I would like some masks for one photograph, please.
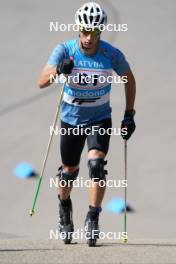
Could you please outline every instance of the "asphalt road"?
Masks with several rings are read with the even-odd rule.
[[[26,263],[30,263],[30,257],[34,253],[32,263],[36,263],[35,254],[42,260],[44,254],[46,258],[46,263],[54,262],[58,254],[67,264],[73,255],[68,249],[60,250],[48,250],[45,255],[45,244],[42,239],[49,239],[49,233],[51,229],[56,229],[57,217],[57,201],[56,188],[49,188],[50,177],[55,177],[57,169],[60,165],[59,142],[59,137],[55,137],[49,158],[37,205],[37,212],[31,219],[29,215],[36,184],[36,178],[21,180],[13,175],[13,170],[19,162],[25,161],[31,163],[36,171],[40,171],[49,133],[49,127],[52,123],[57,103],[57,97],[61,86],[55,85],[45,90],[39,90],[36,83],[41,69],[46,62],[52,50],[58,43],[76,36],[74,32],[49,32],[49,21],[57,21],[61,23],[73,23],[74,13],[84,1],[60,1],[52,0],[48,1],[36,0],[27,1],[17,0],[12,1],[8,0],[0,3],[1,30],[0,69],[1,80],[0,101],[1,135],[0,162],[1,177],[0,190],[0,206],[1,210],[0,225],[0,244],[5,251],[0,251],[1,263],[9,263],[12,256],[13,263],[18,263],[19,258]],[[142,239],[144,244],[148,244],[147,240],[159,241],[163,239],[165,246],[139,245],[117,245],[118,261],[122,263],[146,263],[148,257],[151,253],[151,259],[148,263],[174,263],[175,251],[175,246],[170,245],[170,240],[175,239],[176,231],[175,188],[176,184],[175,171],[175,152],[176,146],[175,131],[176,127],[175,116],[175,99],[176,93],[175,84],[176,80],[175,69],[176,52],[175,13],[176,2],[172,0],[145,0],[121,1],[96,1],[102,4],[108,13],[109,23],[128,23],[128,31],[116,33],[106,32],[101,37],[123,51],[128,59],[137,81],[136,115],[135,119],[137,126],[136,132],[128,144],[128,202],[136,210],[128,216],[128,231],[130,239],[135,240]],[[112,197],[123,197],[124,190],[120,188],[108,188],[105,196],[101,218],[101,231],[123,232],[123,216],[106,211],[105,207]],[[108,170],[110,179],[120,180],[124,178],[123,143],[119,136],[112,136],[108,158]],[[75,188],[72,195],[74,207],[74,220],[76,229],[82,229],[88,207],[87,188]],[[122,85],[113,85],[112,89],[111,104],[113,108],[113,126],[118,128],[122,119],[124,108],[124,93]],[[111,263],[117,263],[113,254],[115,247],[110,245],[100,247],[93,251],[90,263],[106,262],[103,251],[113,258]],[[83,244],[71,247],[76,255],[76,261],[81,254],[80,262],[87,259],[91,250]],[[80,175],[86,179],[88,175],[85,147],[82,157]],[[23,248],[23,241],[15,238],[24,239],[24,248],[28,246],[27,239],[41,239],[40,243],[30,242],[31,247],[35,250],[13,251],[16,247]],[[92,262],[93,255],[97,258],[97,262]],[[168,256],[168,262],[164,262],[166,256]],[[47,243],[46,248],[51,246]]]
[[[78,244],[74,244],[67,246],[62,244],[58,241],[38,240],[17,240],[13,239],[9,240],[0,241],[0,263],[5,264],[17,263],[26,264],[45,264],[62,263],[73,264],[78,263],[82,264],[84,263],[89,264],[93,263],[112,264],[151,264],[158,263],[162,264],[175,263],[176,255],[176,245],[175,241],[165,240],[151,241],[153,240],[145,241],[140,240],[136,241],[132,241],[127,244],[124,244],[112,242],[110,243],[105,241],[95,248],[90,248],[84,243]]]

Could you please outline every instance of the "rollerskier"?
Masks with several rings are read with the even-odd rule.
[[[107,15],[100,5],[93,2],[85,3],[76,13],[75,21],[79,29],[78,38],[67,41],[57,45],[50,56],[39,78],[38,82],[39,88],[44,88],[50,85],[55,81],[49,77],[63,74],[70,78],[65,84],[63,98],[61,105],[60,117],[61,121],[60,125],[67,133],[60,135],[60,150],[62,163],[58,173],[59,181],[66,181],[66,186],[59,186],[58,191],[59,215],[59,231],[65,235],[63,240],[67,244],[71,243],[74,227],[72,217],[72,203],[71,199],[72,183],[78,177],[80,160],[82,151],[86,141],[88,148],[88,168],[90,180],[92,183],[89,189],[89,200],[88,211],[85,222],[85,235],[89,246],[95,246],[99,235],[99,217],[106,186],[100,186],[99,181],[106,181],[107,172],[105,166],[107,162],[105,158],[108,152],[110,140],[110,135],[107,131],[112,128],[110,97],[111,83],[107,83],[107,77],[112,75],[112,71],[122,78],[126,76],[126,84],[124,82],[126,102],[124,116],[121,125],[121,129],[125,128],[127,133],[121,137],[127,141],[135,130],[134,113],[134,105],[136,89],[135,80],[128,62],[124,55],[119,49],[100,39],[101,33],[101,26],[107,25]],[[83,133],[75,135],[72,129],[79,127],[83,128]],[[92,133],[86,134],[87,130],[91,131],[95,125],[98,129]],[[106,81],[103,84],[98,77],[103,76]],[[104,129],[105,133],[103,135],[99,133],[99,129]],[[77,205],[75,200],[73,206]]]

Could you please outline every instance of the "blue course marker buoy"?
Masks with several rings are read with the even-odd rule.
[[[34,176],[36,176],[37,175],[32,166],[26,162],[22,162],[18,164],[15,168],[13,172],[13,174],[17,177],[21,178],[22,179],[28,178]]]
[[[115,213],[122,213],[125,207],[125,203],[123,199],[121,198],[116,197],[112,198],[107,204],[106,207],[105,207],[107,211]]]
[[[110,212],[115,213],[123,213],[125,209],[125,203],[124,199],[118,197],[114,197],[106,204],[105,209]],[[126,208],[127,212],[134,212],[134,209],[128,204],[127,203]]]

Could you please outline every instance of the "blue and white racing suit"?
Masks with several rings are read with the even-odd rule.
[[[113,69],[118,75],[122,76],[130,67],[123,54],[120,50],[105,42],[100,40],[99,48],[95,55],[89,56],[82,53],[79,47],[78,39],[74,39],[58,45],[53,51],[48,61],[49,65],[57,66],[65,58],[73,57],[74,61],[74,66],[69,83],[65,84],[63,99],[62,101],[60,117],[62,121],[74,126],[79,125],[87,125],[104,119],[111,118],[110,94],[111,88],[111,84],[106,81],[102,82],[101,80],[107,80],[107,76],[112,76]],[[78,81],[74,81],[74,76],[79,76]],[[84,81],[84,77],[94,81]],[[105,78],[101,79],[97,77],[104,76]]]

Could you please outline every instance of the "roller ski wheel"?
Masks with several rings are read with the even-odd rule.
[[[72,240],[72,236],[74,229],[73,231],[73,227],[72,225],[68,225],[61,228],[63,229],[60,229],[61,237],[65,245],[66,244],[71,244]]]
[[[86,241],[88,242],[87,243],[89,247],[95,247],[96,245],[97,239],[90,239]]]

